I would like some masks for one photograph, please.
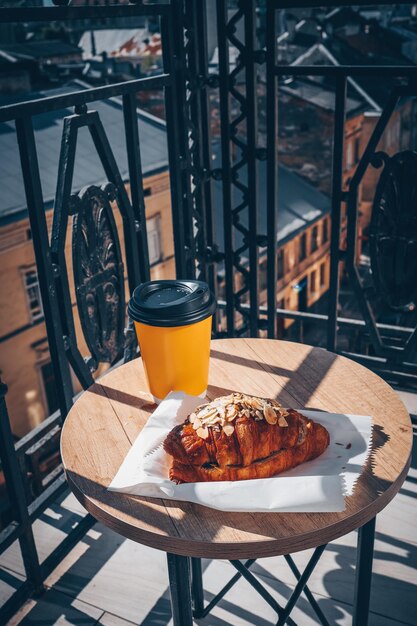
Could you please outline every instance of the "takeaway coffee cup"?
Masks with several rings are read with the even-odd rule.
[[[191,395],[204,397],[208,382],[209,359],[212,316],[216,307],[215,299],[206,283],[194,280],[156,280],[141,284],[134,291],[128,306],[129,316],[133,319],[135,326],[149,388],[157,403],[171,391],[183,391]]]

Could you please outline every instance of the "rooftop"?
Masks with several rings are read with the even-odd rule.
[[[152,35],[146,28],[141,29],[135,28],[130,29],[107,29],[92,31],[86,31],[80,38],[79,45],[83,51],[83,58],[90,58],[96,55],[100,55],[104,52],[110,56],[116,56],[122,54],[127,45],[135,49],[138,55],[142,52],[145,47],[144,40],[150,39]],[[93,52],[93,41],[95,50]]]
[[[330,199],[305,180],[285,167],[279,166],[279,182],[278,241],[284,242],[324,214],[330,211]],[[4,222],[23,218],[26,214],[26,202],[13,123],[0,124],[0,153],[10,155],[0,162],[0,184],[2,188],[2,196],[0,204],[0,220]],[[34,118],[34,125],[44,200],[46,208],[52,208],[55,193],[61,135],[61,123],[63,118],[73,112],[68,109],[39,115]],[[139,133],[142,146],[147,146],[141,152],[143,173],[148,175],[168,166],[165,123],[143,112],[138,110]],[[98,111],[106,131],[123,179],[128,181],[128,169],[125,144],[121,101],[116,99],[94,103],[91,108]],[[73,190],[78,191],[88,184],[99,184],[107,180],[98,157],[91,158],[96,152],[87,129],[82,129],[78,140],[73,183]],[[266,235],[266,164],[262,160],[259,165],[259,231]],[[218,197],[215,225],[219,241],[223,240],[222,232],[221,189],[219,184],[215,184],[215,192]],[[66,93],[82,89],[84,85],[78,81],[60,89],[31,94],[31,99],[35,99],[46,93],[50,95]],[[217,167],[220,160],[219,149],[215,147],[213,167]],[[241,180],[245,180],[246,172],[242,170],[240,174]]]
[[[322,43],[317,43],[312,46],[296,59],[291,65],[332,65],[337,66],[343,64],[350,65],[356,62],[347,55],[342,56],[339,49],[337,54],[332,46],[331,48]],[[384,103],[384,97],[388,92],[390,87],[380,87],[376,86],[375,79],[371,82],[367,77],[364,79],[354,79],[349,76],[348,81],[351,88],[361,99],[367,106],[367,110],[379,112]],[[381,82],[377,76],[377,82]]]
[[[12,44],[1,44],[0,53],[3,53],[15,59],[35,59],[39,60],[43,58],[72,55],[76,54],[81,56],[82,50],[81,48],[68,42],[66,42],[59,40],[44,40],[40,41],[31,41]]]
[[[278,230],[277,241],[282,244],[291,239],[322,216],[330,212],[331,206],[330,198],[324,194],[298,175],[283,165],[278,165],[278,201],[276,206]],[[266,161],[260,161],[258,167],[258,231],[262,236],[267,234],[266,180]],[[223,242],[223,230],[221,185],[215,182],[215,225],[216,241]],[[246,167],[239,171],[239,182],[247,184],[247,176]],[[213,167],[219,167],[218,163],[220,159],[218,148],[214,153]],[[240,221],[246,228],[248,225],[248,218],[244,211],[240,215]],[[233,206],[237,206],[241,201],[240,193],[234,193]],[[236,232],[235,246],[240,246],[242,242],[242,236],[240,232]]]
[[[379,9],[369,15],[355,10],[350,7],[338,7],[320,19],[302,19],[291,27],[287,24],[288,29],[278,37],[279,49],[279,62],[295,65],[303,64],[324,65],[370,65],[374,64],[405,65],[416,60],[415,40],[416,34],[415,25],[410,18],[399,24],[389,21],[393,17],[391,7]],[[356,91],[356,97],[364,99],[370,109],[377,110],[383,107],[394,82],[392,79],[386,78],[382,81],[376,75],[364,78],[349,79],[350,87]]]
[[[0,154],[8,156],[0,160],[0,184],[2,191],[0,202],[0,222],[4,222],[23,218],[26,214],[26,201],[13,123],[2,123],[0,127]],[[63,118],[74,113],[69,109],[40,114],[34,117],[34,126],[45,208],[51,208],[55,196]],[[142,111],[138,111],[138,122],[141,145],[147,147],[141,151],[143,173],[149,175],[166,168],[168,163],[165,123]],[[97,110],[102,121],[123,180],[128,180],[128,167],[124,131],[122,106],[120,98],[93,103],[90,110]],[[86,185],[99,184],[107,180],[88,129],[84,128],[79,133],[73,183],[73,190],[77,192]],[[80,90],[84,88],[83,83],[76,81],[62,88],[23,96],[21,100],[34,99],[47,95],[58,95]]]
[[[330,90],[315,82],[301,79],[297,79],[290,82],[286,82],[280,85],[280,91],[296,97],[327,111],[335,112],[335,95],[334,90]],[[353,114],[363,108],[363,98],[362,100],[357,92],[355,97],[351,96],[347,96],[346,101],[346,114]]]

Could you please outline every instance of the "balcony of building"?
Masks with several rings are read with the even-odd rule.
[[[171,618],[164,554],[120,537],[93,520],[68,492],[59,457],[60,427],[76,396],[107,370],[137,356],[137,344],[126,314],[126,303],[134,286],[151,278],[195,277],[208,283],[218,303],[212,337],[269,337],[316,345],[353,359],[376,372],[393,386],[413,416],[417,415],[416,292],[417,69],[411,55],[414,30],[383,11],[385,35],[393,38],[389,56],[381,38],[375,37],[382,51],[370,62],[361,37],[374,18],[331,4],[308,16],[288,2],[172,1],[168,3],[101,3],[55,2],[56,7],[14,6],[0,9],[0,24],[66,22],[73,32],[94,25],[87,76],[72,75],[65,85],[32,89],[32,97],[13,95],[0,101],[0,133],[1,353],[1,413],[0,620],[11,624],[169,625]],[[415,530],[417,462],[414,454],[409,475],[396,499],[378,516],[370,620],[370,625],[415,624],[417,552]],[[351,624],[357,536],[353,532],[330,545],[309,585],[330,624]],[[157,33],[158,60],[145,76],[136,65],[126,81],[126,58],[98,59],[92,49],[108,39],[112,20],[123,20],[123,28],[150,19]],[[275,612],[240,581],[201,625],[260,625],[273,623]],[[281,558],[258,560],[253,570],[280,601],[288,597],[294,578]],[[0,48],[0,60],[13,65],[17,82],[32,79],[33,44],[22,60],[16,47]],[[204,561],[206,599],[210,600],[231,575],[226,561]],[[305,598],[297,606],[292,619],[303,626],[319,623]],[[77,72],[78,56],[58,63],[59,71]],[[309,555],[301,552],[294,557],[300,568]],[[338,29],[346,22],[351,29],[341,35]],[[279,13],[292,5],[285,22]],[[96,25],[106,19],[106,32]]]

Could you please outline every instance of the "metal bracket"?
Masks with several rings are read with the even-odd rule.
[[[191,558],[192,584],[193,613],[195,618],[202,618],[207,616],[210,612],[242,576],[276,612],[278,616],[277,626],[283,626],[287,623],[291,626],[296,626],[290,615],[300,596],[303,592],[317,616],[322,626],[331,626],[324,615],[307,585],[308,581],[327,545],[327,544],[316,547],[302,574],[298,569],[290,555],[283,555],[297,580],[296,585],[285,606],[281,606],[263,585],[259,581],[250,570],[256,559],[251,559],[243,563],[238,560],[229,560],[237,572],[209,603],[204,607],[201,567],[200,559]]]

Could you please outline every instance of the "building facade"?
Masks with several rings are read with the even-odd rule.
[[[0,367],[2,378],[8,385],[8,406],[14,435],[20,438],[58,408],[53,369],[51,364],[33,248],[31,240],[29,219],[25,218],[11,224],[0,226],[0,308],[1,312]],[[175,274],[169,182],[168,171],[145,177],[147,230],[152,278],[174,278]],[[70,288],[77,342],[82,355],[89,356],[79,320],[73,283],[71,263],[71,237],[67,236],[65,254],[69,268]],[[120,212],[114,211],[123,256],[124,246],[123,232]],[[49,232],[52,226],[53,210],[48,210],[47,220]],[[74,395],[82,389],[74,375],[73,380]],[[126,279],[126,298],[129,298]],[[104,370],[100,368],[96,374],[101,374]]]

